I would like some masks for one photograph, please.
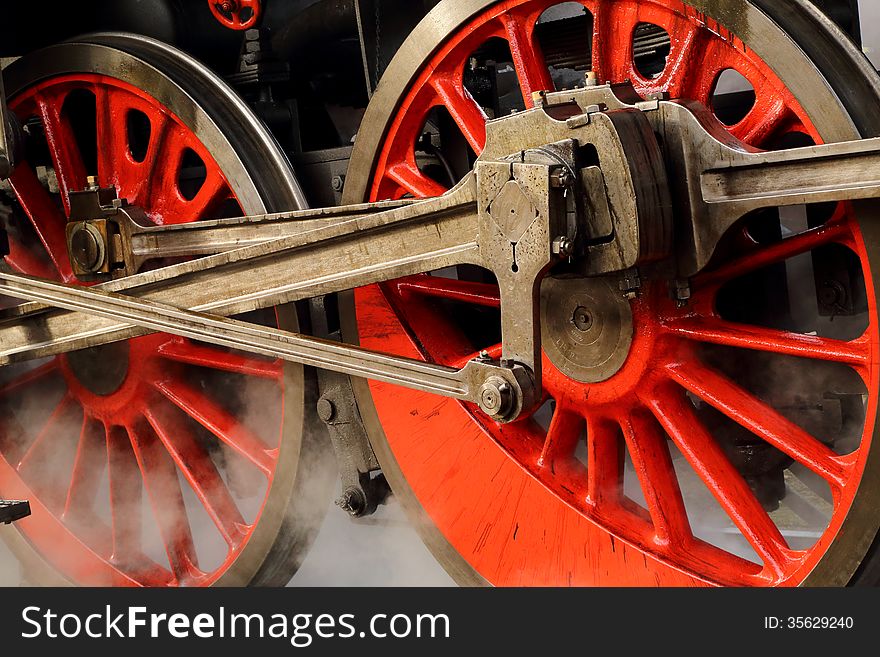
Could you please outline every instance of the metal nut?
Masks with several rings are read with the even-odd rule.
[[[336,501],[336,505],[353,517],[360,517],[365,512],[367,501],[363,491],[353,487],[349,487],[344,492],[342,496]]]
[[[341,192],[343,190],[345,181],[345,177],[341,175],[337,175],[332,177],[331,184],[333,190],[337,192]]]
[[[514,393],[509,383],[499,376],[490,376],[482,386],[480,390],[479,403],[481,410],[491,417],[497,419],[504,418],[508,413],[512,407],[514,402]]]
[[[554,255],[566,258],[571,256],[574,251],[574,241],[566,236],[560,236],[555,238],[551,246],[551,250]]]

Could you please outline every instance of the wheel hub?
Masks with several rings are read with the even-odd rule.
[[[567,377],[582,383],[596,383],[605,381],[620,371],[628,358],[633,340],[633,317],[630,305],[608,280],[603,279],[547,278],[542,287],[542,343],[548,358]]]
[[[121,388],[129,373],[130,349],[128,342],[118,342],[71,353],[66,356],[67,363],[72,373],[82,386],[94,394],[100,396],[110,396]]]

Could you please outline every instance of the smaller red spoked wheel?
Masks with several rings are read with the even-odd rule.
[[[259,22],[262,12],[261,0],[208,0],[209,7],[213,15],[224,27],[238,31],[250,29]]]
[[[306,526],[295,541],[290,523],[302,427],[302,370],[277,361],[246,355],[168,335],[156,334],[3,369],[0,396],[4,409],[0,437],[0,495],[31,500],[33,515],[16,526],[26,543],[13,539],[31,581],[57,581],[57,576],[80,585],[200,586],[218,583],[286,583],[295,570],[302,543],[308,543]],[[156,224],[182,223],[267,209],[248,186],[247,170],[223,170],[199,134],[153,94],[110,72],[104,63],[121,59],[135,75],[149,65],[120,51],[90,44],[61,45],[74,61],[86,51],[102,73],[78,71],[45,76],[17,88],[9,103],[28,131],[28,158],[17,167],[11,181],[15,197],[9,208],[10,254],[6,261],[19,272],[74,283],[64,237],[69,192],[85,189],[90,174],[138,207]],[[278,324],[276,312],[255,313],[252,320]],[[248,199],[241,202],[229,181],[232,177]],[[194,105],[187,109],[197,123],[203,110]]]
[[[494,424],[473,407],[376,382],[360,398],[377,452],[395,491],[421,519],[430,548],[464,582],[486,581],[498,585],[781,585],[846,583],[877,530],[876,518],[865,521],[874,494],[864,475],[873,459],[878,390],[878,319],[871,263],[876,259],[850,206],[750,216],[727,237],[710,269],[692,281],[690,303],[680,306],[670,298],[668,281],[647,282],[637,299],[623,300],[616,281],[548,278],[542,290],[544,407],[531,418],[508,425]],[[437,168],[416,152],[425,138],[468,145],[476,155],[483,149],[488,106],[474,101],[481,91],[466,81],[488,49],[514,73],[526,106],[535,90],[553,89],[553,75],[542,48],[540,20],[560,4],[546,0],[487,2],[476,12],[433,22],[453,28],[429,47],[412,78],[401,60],[386,73],[386,87],[354,156],[346,201],[436,195],[447,189],[452,154]],[[835,124],[813,125],[810,98],[796,98],[779,73],[722,25],[679,0],[587,0],[577,3],[589,18],[590,65],[600,80],[630,81],[641,95],[664,92],[711,107],[733,135],[759,148],[820,142]],[[494,285],[466,270],[411,278],[356,291],[354,305],[360,344],[369,348],[459,367],[484,350],[498,354],[498,296]],[[729,69],[747,80],[753,96],[745,111],[731,120],[720,108],[719,82]],[[635,41],[644,31],[668,35],[668,50],[656,71],[640,69]],[[845,269],[853,276],[842,287],[836,273]],[[373,171],[369,179],[357,180],[358,170]]]

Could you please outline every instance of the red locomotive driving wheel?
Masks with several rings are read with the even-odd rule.
[[[303,404],[309,385],[302,368],[161,334],[157,334],[4,369],[0,393],[4,409],[0,426],[0,495],[31,500],[33,514],[4,536],[26,563],[25,577],[33,581],[66,581],[86,585],[200,586],[214,584],[286,584],[296,568],[318,519],[302,488],[299,465],[317,458],[317,448],[303,437]],[[142,208],[151,222],[167,224],[297,207],[303,199],[278,148],[245,107],[217,79],[173,49],[145,39],[106,34],[86,43],[65,44],[27,57],[6,73],[11,107],[27,130],[27,159],[15,169],[7,212],[11,251],[5,262],[16,271],[74,283],[64,235],[70,192],[82,190],[90,183],[116,188],[119,197]],[[256,315],[251,319],[296,329],[296,310],[287,308]],[[308,493],[320,497],[323,484],[317,459],[307,467],[316,476]],[[146,61],[165,62],[162,72]],[[204,104],[196,104],[197,93],[207,94]]]
[[[543,380],[545,405],[531,417],[506,426],[494,423],[473,406],[379,383],[359,387],[359,400],[381,463],[394,489],[417,520],[427,544],[460,582],[502,585],[783,585],[848,583],[867,556],[878,526],[875,427],[878,392],[878,319],[873,273],[879,243],[867,237],[866,209],[845,204],[749,215],[726,237],[712,265],[689,283],[689,299],[673,300],[668,281],[649,281],[624,297],[617,279],[548,278],[542,288]],[[586,69],[599,81],[629,82],[642,97],[662,93],[708,105],[731,134],[760,149],[857,138],[849,111],[831,91],[825,75],[795,43],[794,39],[752,2],[711,2],[711,16],[680,0],[503,0],[443,5],[419,27],[386,72],[361,128],[346,188],[347,202],[440,194],[465,172],[455,165],[482,152],[487,117],[531,106],[534,91],[561,89]],[[458,367],[484,350],[498,354],[498,294],[486,273],[458,268],[357,290],[350,311],[351,335],[370,348]],[[731,74],[740,86],[722,93]]]

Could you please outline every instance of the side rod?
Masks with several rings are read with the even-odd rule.
[[[343,219],[309,231],[105,283],[95,287],[105,292],[122,292],[149,301],[216,315],[229,316],[458,264],[479,262],[478,230],[472,177],[443,197],[369,215]],[[150,331],[93,313],[74,314],[33,303],[9,309],[0,314],[0,364],[47,356],[142,335]]]
[[[422,361],[382,354],[353,346],[257,325],[237,320],[198,313],[168,305],[89,288],[71,286],[22,275],[0,272],[0,293],[17,298],[43,302],[71,311],[91,314],[137,326],[150,331],[166,332],[192,339],[350,375],[385,382],[477,404],[498,420],[508,419],[513,401],[523,397],[522,382],[527,380],[521,367],[501,367],[487,360],[471,360],[460,370]],[[495,384],[500,396],[509,395],[507,405],[497,400],[498,407],[485,408],[486,384],[496,378],[500,380]]]

